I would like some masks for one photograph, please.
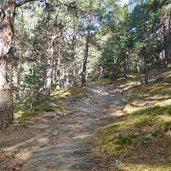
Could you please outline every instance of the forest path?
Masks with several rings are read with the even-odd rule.
[[[28,171],[65,171],[88,170],[86,171],[97,170],[92,168],[92,164],[100,162],[100,159],[97,157],[89,157],[90,150],[88,143],[96,129],[113,121],[122,115],[122,111],[118,109],[118,105],[122,103],[122,95],[120,95],[122,90],[114,84],[108,85],[101,83],[96,82],[90,85],[85,88],[85,96],[80,99],[76,101],[71,100],[67,100],[66,103],[70,110],[67,114],[60,119],[60,121],[58,117],[53,117],[54,112],[46,112],[42,123],[38,123],[32,126],[38,129],[42,129],[42,133],[36,137],[29,140],[23,144],[18,145],[9,149],[9,150],[21,151],[15,157],[14,166],[15,170]],[[114,114],[117,116],[111,116],[112,111],[106,108],[108,104],[116,106],[116,111],[114,107],[112,110],[117,112]],[[100,171],[100,168],[96,169]]]

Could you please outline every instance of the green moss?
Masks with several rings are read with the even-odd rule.
[[[115,145],[116,144],[119,146],[123,147],[123,146],[131,144],[131,143],[133,139],[134,137],[135,139],[135,135],[131,133],[126,133],[128,132],[120,134],[116,137],[115,141]]]
[[[163,128],[164,131],[168,131],[171,130],[171,116],[163,116],[163,115],[159,117],[158,118],[157,122],[160,127]]]
[[[120,122],[119,122],[108,125],[103,128],[105,129],[113,129],[118,128],[125,123],[124,122],[124,121]]]
[[[170,105],[166,107],[163,112],[163,115],[167,116],[171,116],[171,105]]]
[[[126,133],[121,133],[112,137],[113,136],[104,137],[104,138],[101,143],[101,146],[102,150],[108,152],[106,151],[110,151],[112,152],[112,156],[113,155],[119,154],[128,148],[126,147],[129,147],[129,144],[130,146],[133,140],[134,138],[135,140],[135,135],[132,133],[124,132]]]
[[[147,115],[141,115],[139,116],[134,118],[133,121],[132,121],[135,127],[139,127],[140,128],[150,124],[152,119],[152,117]]]
[[[101,145],[106,146],[110,145],[115,139],[115,137],[106,137],[102,140]]]
[[[170,105],[165,107],[162,107],[158,105],[156,105],[152,107],[134,107],[134,111],[131,107],[130,109],[130,106],[127,106],[124,110],[130,114],[134,115],[135,116],[139,116],[143,115],[146,116],[144,115],[148,116],[148,115],[150,116],[163,115],[167,113],[165,112],[170,113],[171,111],[171,107]]]

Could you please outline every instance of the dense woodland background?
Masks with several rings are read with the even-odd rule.
[[[6,54],[5,60],[7,64],[5,68],[6,76],[6,80],[12,90],[14,105],[14,111],[25,110],[35,110],[38,105],[40,105],[41,101],[48,97],[53,90],[79,85],[86,86],[86,80],[93,80],[101,78],[115,78],[121,75],[127,76],[132,73],[136,74],[140,83],[149,83],[148,74],[150,70],[155,70],[161,72],[169,66],[171,51],[171,5],[170,0],[130,0],[128,4],[123,5],[123,1],[103,0],[63,0],[61,1],[55,0],[26,1],[18,1],[14,2],[18,5],[13,14],[14,23],[12,25],[14,35],[10,49]],[[1,4],[1,29],[4,18],[4,11]],[[0,41],[10,42],[1,37]],[[1,3],[9,3],[5,0]]]
[[[171,64],[171,0],[66,0],[0,0],[0,170],[19,170],[23,171],[38,170],[70,170],[107,171],[111,170],[122,171],[171,171]]]

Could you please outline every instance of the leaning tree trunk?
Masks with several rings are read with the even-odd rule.
[[[12,94],[7,84],[6,77],[6,69],[7,57],[10,49],[13,36],[14,17],[15,9],[29,2],[33,1],[35,0],[23,0],[19,1],[15,0],[0,0],[0,129],[3,128],[7,127],[12,121]]]
[[[0,22],[0,129],[5,128],[12,122],[13,115],[12,112],[12,94],[10,89],[7,84],[6,77],[6,67],[7,55],[10,49],[12,39],[13,35],[13,29],[14,13],[16,5],[15,0],[5,0],[1,3],[0,4],[0,13],[1,17]]]

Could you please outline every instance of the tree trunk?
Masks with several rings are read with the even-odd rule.
[[[156,56],[156,61],[157,63],[156,68],[158,73],[162,72],[161,71],[161,66],[160,55],[158,53],[154,56]]]
[[[13,35],[13,30],[14,16],[15,6],[16,8],[15,0],[4,0],[0,5],[1,10],[1,14],[0,29],[0,129],[5,128],[11,123],[13,118],[12,109],[12,96],[11,89],[8,87],[6,77],[6,64],[8,53],[10,49],[12,39]]]
[[[11,123],[13,118],[12,107],[12,96],[11,89],[7,86],[6,75],[6,65],[3,61],[3,63],[1,63],[0,68],[0,129],[6,128]]]
[[[9,88],[4,89],[6,88],[2,89],[0,89],[0,128],[3,129],[9,126],[10,122],[11,124],[13,119],[12,106],[12,96],[11,89]]]
[[[147,60],[145,56],[144,61],[144,68],[145,72],[144,70],[145,74],[144,72],[145,76],[145,79],[144,80],[147,85],[148,81],[148,71]]]
[[[128,68],[127,70],[128,65],[126,59],[124,59],[123,66],[124,77],[125,75],[126,79],[128,74]]]
[[[170,42],[170,28],[171,20],[170,22],[171,18],[170,20],[171,16],[171,12],[170,12],[166,14],[166,18],[163,24],[163,31],[164,47],[164,53],[163,57],[164,55],[163,64],[163,68],[167,68],[168,65],[168,61],[170,53],[170,46],[169,48]]]
[[[71,57],[73,60],[73,68],[74,66],[73,71],[73,84],[76,85],[77,83],[76,69],[76,64],[77,66],[76,59],[76,51],[75,53],[77,39],[76,36],[76,34],[73,34],[72,41],[72,52]]]
[[[142,84],[143,82],[141,75],[140,66],[138,63],[136,65],[138,73],[138,78],[140,83]]]
[[[89,35],[88,33],[86,40],[85,52],[83,61],[82,76],[82,87],[86,85],[86,78],[87,64],[88,57],[89,51]]]
[[[3,128],[7,127],[12,121],[12,94],[7,84],[6,77],[6,63],[9,51],[11,47],[11,44],[13,36],[14,17],[15,9],[20,6],[28,2],[32,1],[34,0],[24,0],[20,1],[12,0],[1,0],[0,3],[0,129]]]

